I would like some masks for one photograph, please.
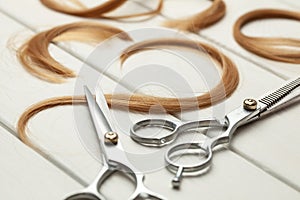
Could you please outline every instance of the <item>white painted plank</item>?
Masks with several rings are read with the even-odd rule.
[[[259,131],[255,131],[255,134],[238,134],[240,139],[245,142],[240,142],[236,139],[232,147],[238,152],[262,166],[278,176],[284,180],[299,188],[300,177],[297,172],[300,164],[297,159],[300,154],[298,146],[299,137],[296,133],[297,125],[295,122],[298,118],[295,113],[299,112],[299,105],[286,111],[284,116],[286,116],[276,120],[276,126],[272,124],[275,116],[272,116],[269,123],[267,118],[264,122],[268,124],[259,126],[264,128],[264,137],[258,136],[258,134],[263,134]],[[250,95],[253,97],[261,95],[276,85],[280,85],[282,81],[274,76],[270,76],[270,74],[266,74],[254,64],[247,62],[233,54],[226,51],[227,56],[228,55],[234,60],[238,67],[242,78],[238,91],[222,105],[222,104],[217,107],[220,109],[209,109],[199,112],[191,112],[182,114],[182,120],[193,120],[197,118],[201,119],[211,116],[213,113],[216,117],[220,117],[226,113],[218,111],[225,108],[227,112],[235,108],[243,99]],[[184,14],[184,9],[189,10],[196,11],[200,4],[204,4],[204,1],[193,1],[189,2],[194,6],[188,6],[187,2],[177,1],[167,1],[171,6],[165,6],[164,14],[168,12],[174,16],[181,13]],[[296,34],[298,29],[294,27],[295,23],[287,24],[290,30],[287,34],[291,37]],[[292,68],[287,69],[288,76],[294,77],[297,76],[297,65]],[[286,129],[286,124],[291,128],[284,131],[288,137],[282,137],[282,131],[277,131],[279,130]],[[258,30],[264,31],[264,34],[270,34],[269,29],[262,27]],[[248,28],[254,34],[258,34],[255,28]],[[283,32],[287,29],[281,29],[281,32],[277,31],[276,34],[284,35]],[[278,155],[277,160],[269,156],[274,154]],[[259,145],[260,142],[261,149],[257,149],[252,147]],[[213,33],[217,34],[221,31],[214,30]],[[171,12],[171,9],[175,9],[178,13]],[[277,26],[278,22],[276,19],[273,23]],[[247,9],[247,7],[239,5],[243,9]],[[286,146],[283,148],[276,148],[279,146]],[[229,4],[229,10],[233,3]],[[254,127],[252,131],[257,130],[258,129]],[[193,82],[192,86],[197,87]],[[258,6],[263,2],[259,2],[257,6]],[[183,6],[183,4],[187,4],[187,6]],[[253,145],[249,145],[252,141]],[[273,2],[272,5],[277,4]],[[275,138],[282,138],[279,140]],[[281,129],[278,128],[279,125]],[[254,137],[256,135],[259,137]]]
[[[285,3],[285,1],[271,1],[267,0],[255,1],[248,0],[244,1],[232,0],[225,0],[227,10],[224,18],[216,24],[201,31],[200,30],[200,35],[214,42],[224,46],[234,52],[252,61],[285,78],[291,78],[296,74],[300,74],[300,64],[291,64],[273,61],[258,56],[249,52],[242,47],[234,40],[232,31],[235,21],[242,15],[248,12],[256,9],[273,8],[291,10],[297,11],[296,6],[297,3],[291,4]],[[283,36],[287,37],[298,38],[300,30],[300,26],[298,22],[289,20],[273,19],[275,20],[268,20],[258,21],[245,27],[243,31],[249,35],[266,36]],[[198,10],[207,8],[209,5],[208,1],[202,1],[192,0],[188,1],[172,0],[166,0],[164,10],[162,11],[163,15],[172,18],[177,18],[182,16],[186,16],[190,9],[192,14]]]
[[[296,7],[294,8],[299,7],[300,7],[300,2],[292,0],[276,0],[281,3],[282,3],[291,7]]]
[[[0,128],[0,158],[1,162],[0,171],[0,199],[18,200],[16,199],[38,200],[42,199],[47,200],[60,200],[69,192],[80,189],[82,186],[80,185],[68,176],[28,147],[23,144],[16,138],[1,127]]]
[[[3,15],[0,19],[3,24],[9,24],[5,32],[1,32],[1,50],[5,59],[1,60],[1,69],[6,72],[0,74],[1,79],[1,87],[5,89],[1,91],[1,104],[3,107],[0,114],[1,122],[10,127],[11,129],[16,130],[16,125],[19,118],[24,111],[30,106],[42,100],[53,97],[79,94],[74,91],[77,81],[82,81],[86,83],[90,81],[89,77],[86,77],[81,74],[78,79],[71,79],[67,82],[63,84],[50,84],[40,80],[27,73],[18,62],[13,52],[6,48],[6,44],[13,34],[21,30],[24,30],[24,28],[12,20]],[[59,55],[61,62],[66,63],[68,66],[72,66],[72,69],[77,71],[84,65],[73,57],[62,51],[57,48],[53,47],[51,53]],[[77,150],[84,152],[83,157],[87,157],[87,153],[81,145],[79,140],[73,132],[65,131],[72,135],[67,135],[62,141],[67,141],[72,144],[76,143],[75,148],[82,147]],[[51,156],[51,150],[50,152],[49,158],[57,162],[62,162],[61,167],[65,169],[68,163],[70,154],[65,154],[62,152],[63,157],[56,156]],[[114,91],[116,85],[111,83],[113,81],[105,77],[104,76],[101,85],[102,89],[106,92],[110,92]],[[79,158],[78,163],[81,163],[69,168],[71,168],[72,173],[77,174],[81,171],[88,173],[85,168],[85,162],[79,162],[80,157],[75,157],[75,160]],[[50,126],[47,136],[51,136],[53,127]],[[133,116],[140,118],[140,115],[136,114],[132,114]],[[51,121],[46,120],[43,124],[47,124]],[[55,146],[58,146],[56,142],[50,144]],[[55,135],[56,141],[61,139]],[[42,133],[46,130],[36,132],[38,133]],[[93,71],[92,74],[96,74],[98,72]],[[71,124],[71,127],[75,128],[74,124]],[[128,90],[122,89],[123,92]],[[9,78],[11,82],[8,84]],[[72,150],[70,153],[73,155]],[[71,158],[71,163],[73,162]]]
[[[43,144],[43,148],[47,150],[56,160],[60,161],[75,173],[87,182],[91,181],[99,169],[99,165],[92,156],[87,156],[89,155],[82,147],[79,139],[74,131],[75,124],[71,117],[72,117],[72,109],[68,110],[69,108],[59,108],[39,114],[30,125],[30,129],[33,140],[39,144]],[[232,161],[228,158],[233,166],[246,166],[246,171],[244,167],[230,168],[223,167],[219,168],[226,170],[228,174],[239,172],[241,174],[248,176],[248,171],[255,171],[257,174],[255,181],[251,182],[251,186],[247,185],[253,177],[252,175],[245,179],[241,180],[241,176],[237,176],[236,179],[230,179],[233,185],[232,188],[240,187],[240,192],[226,188],[221,193],[226,194],[228,200],[233,195],[241,196],[249,187],[253,188],[254,194],[254,198],[258,198],[260,193],[261,189],[270,186],[265,193],[269,195],[273,195],[279,199],[283,197],[288,197],[292,199],[297,199],[299,194],[284,184],[266,174],[252,165],[238,157],[232,156],[236,158]],[[193,193],[189,191],[174,194],[170,189],[163,192],[164,195],[180,199],[189,197],[193,198],[203,193],[194,188]],[[168,183],[171,176],[165,169],[153,174],[155,182],[151,184],[147,182],[147,185],[153,190],[164,182],[161,179],[161,172],[169,176],[165,181],[164,187],[169,187]],[[134,146],[130,140],[123,139],[131,145],[130,146],[135,151],[141,152],[140,149],[149,150],[141,147]],[[205,177],[211,177],[211,180],[219,181],[220,176],[215,176],[215,173],[211,173]],[[128,133],[130,123],[125,123],[121,133]],[[108,87],[105,91],[108,92],[108,89],[112,89],[116,86],[108,82],[104,85]],[[195,178],[196,182],[194,184],[204,183],[201,178]],[[68,88],[63,88],[68,94],[72,92],[72,89]],[[206,185],[212,189],[206,191],[212,191],[214,187],[213,183]],[[122,192],[121,196],[126,195],[128,191],[124,189],[120,193]],[[9,93],[10,98],[21,98]],[[203,197],[210,198],[211,194],[209,192]],[[53,133],[59,134],[62,138],[55,137]],[[67,109],[62,116],[61,114],[63,109]],[[226,185],[226,180],[223,181],[221,185]],[[76,59],[72,65],[80,66],[80,64],[75,65]],[[137,116],[136,116],[135,120],[142,118]],[[278,191],[278,194],[274,195],[274,191]],[[246,198],[252,199],[253,195]],[[57,116],[61,117],[61,120],[57,119]],[[217,156],[215,160],[215,161],[221,156]],[[59,126],[54,126],[56,122]],[[225,154],[231,154],[233,153],[227,152]],[[188,183],[188,179],[186,179],[185,183]],[[245,185],[240,185],[242,181]],[[106,187],[109,193],[110,189]],[[44,127],[48,125],[48,129]]]
[[[300,151],[299,144],[300,138],[297,130],[299,118],[297,114],[300,110],[300,103],[290,108],[286,108],[283,112],[278,113],[266,118],[261,122],[254,123],[238,131],[236,135],[237,137],[233,139],[232,148],[244,156],[254,161],[264,168],[290,183],[300,189],[300,177],[298,171],[300,164],[299,159]],[[232,58],[238,67],[241,79],[237,91],[223,103],[219,104],[213,108],[209,108],[199,111],[188,112],[182,113],[180,118],[185,121],[187,120],[204,119],[208,117],[214,116],[220,119],[227,113],[241,105],[244,99],[250,97],[257,98],[269,91],[280,86],[285,81],[267,72],[253,64],[242,59],[228,52],[225,53]],[[275,160],[272,155],[277,155]]]
[[[299,193],[276,179],[270,176],[250,163],[229,151],[215,153],[212,170],[206,175],[199,177],[190,177],[183,180],[181,191],[175,191],[171,189],[170,181],[174,175],[170,173],[164,168],[154,168],[146,173],[145,184],[152,190],[161,193],[169,199],[198,199],[199,197],[211,199],[239,199],[243,196],[243,199],[261,199],[265,198],[280,199],[285,198],[292,199],[296,199],[300,198]],[[30,123],[30,127],[32,138],[40,144],[43,144],[44,148],[54,156],[69,158],[63,162],[69,162],[71,168],[80,165],[84,166],[79,175],[89,182],[96,174],[99,169],[99,164],[90,156],[85,152],[81,150],[80,143],[73,143],[74,139],[74,135],[79,135],[73,130],[76,125],[71,119],[73,114],[72,109],[68,108],[63,108],[59,109],[53,109],[40,114]],[[133,189],[132,183],[126,179],[116,175],[104,185],[101,191],[110,199],[127,199]],[[121,141],[125,143],[125,147],[127,151],[136,153],[144,158],[144,163],[151,166],[155,162],[148,158],[149,154],[146,154],[150,151],[156,151],[156,149],[150,149],[139,146],[131,141],[123,135],[128,133],[130,123],[126,125],[121,124]],[[162,155],[155,160],[157,163],[163,159]],[[87,133],[91,126],[87,123]],[[118,194],[115,193],[115,188],[118,188]],[[44,129],[39,125],[44,124]],[[50,127],[53,127],[50,134]],[[120,120],[115,123],[119,124]]]
[[[86,151],[82,150],[80,139],[76,130],[76,125],[72,119],[74,115],[71,107],[67,108],[58,108],[47,111],[38,115],[30,124],[31,139],[38,144],[43,144],[43,148],[53,156],[58,158],[66,163],[82,177],[86,182],[90,182],[96,174],[99,169],[99,164]],[[215,194],[217,199],[221,197],[217,196],[223,193],[222,197],[226,196],[226,198],[237,197],[244,195],[250,184],[254,195],[248,198],[258,198],[263,192],[271,197],[277,196],[279,198],[286,197],[298,199],[298,192],[296,192],[284,184],[266,174],[260,170],[255,170],[255,166],[249,165],[250,169],[245,170],[243,166],[250,164],[230,152],[224,152],[224,159],[227,161],[218,161],[219,155],[215,156],[215,162],[223,164],[214,164],[213,171],[204,177],[210,177],[205,183],[215,183],[221,181],[219,184],[220,188],[231,182],[233,188],[239,187],[239,191],[233,190],[226,188],[219,193]],[[187,190],[183,189],[180,193],[175,192],[170,189],[170,179],[174,176],[164,169],[156,170],[148,172],[146,178],[146,185],[154,191],[158,191],[171,199],[180,199],[184,198],[197,199],[200,194],[207,198],[210,198],[215,187],[215,184],[205,184],[200,177],[190,179],[186,179],[183,188],[188,188]],[[112,199],[126,199],[132,189],[132,185],[126,180],[116,176],[111,182],[104,186],[102,191]],[[127,117],[126,113],[115,111],[115,116],[120,117],[117,123],[123,122],[118,127],[122,137],[122,141],[125,142],[125,147],[134,152],[139,152],[143,153],[156,150],[140,147],[122,134],[128,134],[130,125],[121,115]],[[209,189],[205,189],[204,193],[189,186],[190,185],[198,186],[202,184],[206,185]],[[222,170],[221,174],[228,176],[227,178],[223,178],[212,172],[217,169]],[[118,196],[114,196],[112,185],[119,188]],[[240,179],[240,174],[248,174],[250,170],[251,177]],[[90,121],[86,121],[86,126],[85,130],[91,130],[91,126]],[[135,117],[131,114],[132,121],[146,117]],[[285,188],[277,189],[277,184],[284,185]],[[280,191],[280,194],[273,196],[273,191]],[[224,166],[223,162],[229,162],[231,165]],[[86,119],[86,115],[82,115],[82,119]],[[234,180],[232,177],[232,173],[236,175]],[[253,181],[253,175],[258,178]],[[266,190],[262,190],[262,188],[269,188]],[[245,184],[241,187],[241,182]],[[161,155],[160,160],[164,158]],[[110,87],[114,87],[111,83]]]
[[[257,171],[252,168],[248,168],[248,162],[236,163],[237,156],[228,151],[226,152],[218,152],[215,156],[213,167],[209,174],[199,177],[190,177],[182,181],[182,189],[179,191],[170,193],[170,199],[189,199],[196,200],[204,198],[213,200],[232,199],[255,199],[262,200],[266,198],[275,199],[285,198],[290,199],[298,199],[299,192],[295,192],[298,194],[294,197],[292,192],[286,191],[278,188],[274,185],[278,181],[272,178],[268,180],[262,178],[265,173],[261,171]],[[161,180],[165,180],[165,176],[169,180],[171,176],[164,175],[162,172],[151,175],[148,179],[149,181],[149,185],[153,185],[153,189],[162,193],[170,187],[165,181],[157,182],[156,177],[161,177]],[[182,195],[180,193],[188,194],[182,198],[177,197]],[[279,190],[278,194],[274,191],[278,189]],[[215,176],[219,178],[211,177]],[[226,192],[227,190],[231,192]]]
[[[121,21],[98,19],[89,19],[77,17],[61,13],[56,12],[45,7],[38,1],[34,0],[30,0],[27,2],[20,2],[15,0],[8,2],[0,1],[0,9],[6,13],[19,21],[34,31],[46,30],[55,26],[73,22],[84,21],[94,21],[111,25],[127,31],[132,30],[150,27],[153,27],[153,21],[162,18],[159,16],[155,16],[153,20],[142,20],[135,19],[123,22]],[[62,46],[71,52],[82,60],[85,61],[95,48],[93,46],[83,45],[82,44],[78,45],[75,43],[68,43]],[[121,7],[125,7],[121,9],[129,13],[144,12],[149,10],[133,2],[129,1]],[[118,68],[110,67],[105,73],[117,80],[120,76],[120,72]],[[152,34],[146,34],[145,37],[153,37]],[[32,13],[31,10],[34,10],[38,12]],[[20,6],[24,9],[19,10]]]
[[[165,17],[174,19],[178,19],[191,16],[191,15],[199,13],[202,11],[203,11],[208,8],[211,4],[211,2],[210,1],[202,0],[190,0],[186,1],[174,0],[165,0],[165,3],[163,8],[162,13]]]
[[[120,62],[116,62],[112,65],[108,67],[99,64],[102,58],[96,56],[97,60],[93,60],[93,53],[95,53],[95,47],[76,43],[66,43],[63,46],[82,60],[93,64],[93,66],[113,79],[119,82],[119,81],[126,82],[127,86],[136,91],[136,84],[124,80],[124,77],[127,78],[129,73],[133,76],[134,71],[133,70],[140,66],[141,59],[144,66],[151,65],[156,65],[165,66],[169,69],[172,70],[175,75],[179,75],[184,78],[189,85],[193,85],[192,91],[200,93],[203,92],[203,83],[199,83],[198,79],[201,78],[194,67],[190,65],[192,59],[194,64],[201,66],[208,65],[209,59],[198,58],[198,55],[190,54],[187,52],[179,52],[174,50],[169,52],[153,51],[146,52],[139,56],[134,57],[126,62],[121,71]],[[51,27],[59,24],[77,21],[77,17],[57,13],[44,7],[34,0],[30,0],[23,5],[29,8],[28,9],[24,9],[20,12],[13,6],[14,2],[12,1],[8,4],[4,4],[0,5],[4,11],[17,18],[28,26],[36,30],[42,25],[47,24]],[[128,31],[135,41],[135,42],[149,38],[174,37],[185,37],[184,35],[180,35],[175,31],[168,31],[161,29],[157,29],[159,24],[163,21],[163,17],[157,17],[148,21],[135,23],[124,23],[104,20],[104,22],[108,23],[111,25],[116,26]],[[44,13],[41,17],[31,18],[30,8],[38,10]],[[169,85],[173,90],[176,95],[185,93],[185,91],[180,90],[177,85]],[[102,49],[107,49],[112,48],[112,43],[106,43]],[[55,50],[54,58],[59,59],[62,57]],[[134,29],[144,28],[148,26],[148,30],[136,30]],[[126,43],[125,46],[131,45],[133,43]],[[179,56],[185,56],[186,60],[183,59]],[[35,12],[34,15],[38,16],[40,14]],[[112,52],[119,50],[116,47]],[[139,88],[139,90],[146,91],[148,90]],[[173,54],[181,54],[176,57]],[[139,10],[143,10],[142,5]],[[172,84],[177,83],[173,81]]]
[[[293,76],[295,73],[299,75],[299,65],[277,62],[262,58],[245,50],[236,43],[232,35],[232,27],[237,18],[244,13],[257,8],[263,8],[268,7],[272,8],[291,9],[291,5],[278,1],[274,1],[270,2],[266,0],[257,2],[253,2],[249,1],[245,2],[232,1],[226,1],[227,9],[227,13],[224,19],[220,22],[206,29],[201,31],[201,35],[208,39],[221,44],[234,51],[240,54],[246,58],[276,73],[285,78]],[[32,0],[25,3],[21,6],[28,7],[20,12],[15,5],[21,3],[12,1],[0,4],[0,6],[4,11],[17,18],[24,23],[36,30],[39,27],[50,27],[58,24],[71,22],[82,18],[75,17],[55,12],[48,9],[36,2]],[[186,16],[186,13],[192,14],[201,11],[208,7],[210,3],[207,1],[190,0],[188,3],[176,0],[166,0],[163,11],[163,15],[168,17],[175,18],[182,16]],[[255,33],[259,35],[269,35],[268,30],[265,26],[271,26],[275,29],[271,33],[282,35],[289,35],[296,37],[295,31],[298,23],[285,20],[274,20],[270,21],[262,21],[246,28],[249,34]],[[140,28],[157,26],[166,20],[160,17],[155,17],[154,19],[135,23],[123,23],[104,20],[100,20],[124,29],[129,30]],[[82,45],[78,46],[74,45],[72,47],[68,46],[69,51],[75,54],[84,60],[92,49],[88,48],[82,48]],[[124,10],[128,11],[137,9],[142,11],[144,7],[136,5],[132,3],[124,8]],[[39,18],[29,17],[33,14],[28,12],[34,8],[44,14],[34,13],[39,16]],[[117,77],[115,72],[111,68],[110,76]],[[153,1],[151,2],[145,2],[144,4],[153,6]],[[218,34],[221,29],[223,34]],[[287,27],[282,30],[281,26]]]
[[[1,24],[5,24],[6,28],[1,33],[1,38],[0,42],[1,46],[1,56],[2,58],[0,62],[1,74],[0,84],[3,89],[0,93],[3,98],[1,102],[2,108],[1,117],[1,121],[11,126],[12,129],[16,125],[18,118],[26,108],[34,103],[50,97],[61,95],[69,95],[73,94],[72,89],[75,81],[71,79],[65,83],[63,88],[60,84],[51,84],[36,78],[29,74],[22,66],[17,59],[14,50],[9,48],[8,49],[9,43],[13,43],[16,41],[11,41],[18,33],[30,35],[30,31],[27,30],[21,25],[2,14],[0,14],[0,18]],[[55,55],[59,55],[59,60],[64,59],[62,62],[73,63],[68,66],[73,70],[78,71],[82,64],[72,57],[66,55],[69,55],[61,50],[52,46],[53,50],[50,52]]]
[[[268,128],[263,139],[257,135],[257,137],[254,137],[255,134],[244,134],[247,136],[244,142],[239,143],[239,140],[233,144],[233,147],[237,152],[254,161],[264,168],[267,168],[276,176],[297,188],[299,188],[300,177],[298,174],[299,163],[297,158],[300,153],[300,149],[296,148],[299,140],[295,130],[297,130],[297,124],[293,121],[299,119],[293,117],[289,119],[288,114],[281,122],[275,123],[284,128],[288,126],[292,128],[284,132],[291,137],[285,137],[281,140],[271,139],[277,137],[278,133],[278,127],[267,125]],[[241,104],[242,100],[247,97],[258,97],[268,91],[280,85],[283,81],[282,79],[251,63],[246,61],[227,51],[221,50],[235,62],[239,70],[241,79],[240,84],[236,92],[228,100],[214,108],[209,108],[199,112],[191,112],[182,114],[181,119],[188,120],[202,119],[213,115],[219,118],[224,116],[225,114]],[[183,67],[189,71],[187,71],[180,69],[176,72],[182,71],[187,73],[184,76],[182,73],[182,78],[188,82],[191,89],[193,92],[201,91],[205,88],[204,79],[191,71],[190,71],[188,67]],[[145,58],[148,58],[144,54],[139,57],[134,58],[127,64],[130,66],[138,66],[139,63],[142,64],[148,63]],[[264,154],[262,154],[260,150],[251,148],[258,142],[265,147]],[[276,151],[279,156],[280,162],[270,157]],[[163,59],[158,59],[163,66],[174,66],[167,62],[165,63]],[[284,148],[278,149],[275,144],[282,145],[290,143],[291,145]],[[158,90],[155,88],[150,88],[148,92],[157,94]],[[156,63],[155,58],[149,55],[149,62]],[[248,140],[254,143],[251,145],[246,145]],[[188,96],[182,89],[180,94],[184,94]],[[163,91],[158,94],[163,95],[167,92]],[[176,87],[168,86],[171,88],[176,91]],[[299,106],[294,108],[298,113]],[[292,117],[295,115],[288,111]],[[196,40],[200,38],[192,37]],[[173,59],[169,58],[165,57],[165,59]],[[206,73],[204,69],[202,73]],[[200,64],[199,66],[204,66]]]

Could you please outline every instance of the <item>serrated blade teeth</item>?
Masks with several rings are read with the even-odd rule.
[[[290,82],[282,87],[278,89],[272,93],[260,99],[259,102],[263,103],[264,104],[269,108],[276,104],[277,103],[289,94],[298,87],[300,86],[300,77]]]

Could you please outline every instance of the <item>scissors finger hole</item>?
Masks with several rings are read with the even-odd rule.
[[[92,194],[88,193],[83,193],[81,194],[76,194],[69,197],[64,200],[100,200],[99,198]]]
[[[134,140],[139,142],[140,143],[146,143],[152,144],[150,143],[157,144],[163,144],[167,143],[170,139],[169,137],[173,135],[173,134],[176,130],[177,126],[176,124],[170,121],[162,119],[146,119],[148,120],[143,120],[133,125],[131,129],[131,136]]]
[[[138,131],[142,129],[149,128],[162,128],[170,131],[174,131],[176,129],[177,125],[171,121],[166,120],[162,119],[145,119],[147,120],[143,120],[136,123],[132,128],[133,131]]]
[[[211,155],[209,151],[205,149],[201,148],[201,145],[197,143],[183,143],[185,144],[180,144],[173,147],[169,149],[167,153],[165,158],[167,162],[169,165],[168,167],[170,170],[176,172],[180,167],[184,168],[183,173],[187,175],[189,174],[193,174],[199,172],[208,167],[209,162],[211,158]]]
[[[116,171],[111,174],[104,180],[102,184],[99,188],[99,192],[107,199],[129,199],[130,195],[134,192],[135,188],[136,181],[133,173],[127,169],[125,168],[121,168],[122,171]],[[114,188],[114,190],[119,192],[113,193],[111,192],[111,188]]]

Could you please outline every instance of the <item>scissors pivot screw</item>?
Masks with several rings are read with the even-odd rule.
[[[243,103],[243,105],[244,109],[249,111],[253,111],[257,109],[257,101],[253,99],[245,99]]]
[[[116,145],[118,142],[118,134],[115,132],[107,132],[104,136],[104,138],[105,144],[109,144],[108,145],[112,144]]]

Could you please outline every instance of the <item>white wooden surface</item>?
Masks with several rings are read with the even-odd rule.
[[[232,34],[233,32],[233,26],[238,17],[250,11],[257,9],[269,8],[293,10],[297,12],[297,4],[299,7],[299,2],[295,1],[292,3],[284,3],[287,1],[281,0],[272,1],[268,0],[255,1],[249,0],[243,1],[229,0],[225,0],[227,11],[225,17],[219,22],[213,26],[201,31],[200,35],[209,40],[222,46],[239,55],[284,78],[290,77],[300,73],[299,65],[295,64],[289,64],[277,62],[262,58],[242,48],[234,39]],[[299,38],[300,26],[298,22],[289,20],[283,20],[278,19],[274,20],[265,20],[247,25],[243,30],[247,34],[255,36],[281,36]],[[183,6],[183,1],[177,0],[167,0],[165,8],[164,15],[169,18],[173,18],[179,16],[183,16],[189,10],[193,10],[195,13],[199,8],[203,9],[207,7],[209,3],[206,1],[191,0],[191,5]],[[168,4],[172,4],[172,6],[168,6]],[[173,7],[178,9],[172,9]]]
[[[43,158],[14,137],[13,135],[2,128],[0,128],[0,158],[1,162],[0,179],[0,193],[1,199],[28,199],[33,200],[46,199],[50,200],[57,199],[62,199],[66,194],[83,187],[80,184],[71,178],[52,164]]]
[[[149,172],[146,176],[146,185],[153,190],[161,193],[170,199],[197,199],[201,198],[212,199],[300,199],[300,177],[298,171],[300,164],[299,136],[297,132],[297,121],[299,121],[299,105],[295,105],[292,109],[288,109],[262,121],[239,130],[229,150],[217,153],[214,159],[213,168],[207,175],[184,179],[181,192],[171,190],[170,181],[173,175],[163,168]],[[80,18],[68,16],[51,11],[43,6],[36,0],[21,1],[13,0],[6,2],[0,0],[0,9],[3,13],[0,17],[1,24],[5,24],[6,28],[1,31],[1,64],[0,83],[1,87],[0,98],[1,107],[0,120],[14,131],[17,120],[26,107],[43,99],[55,96],[73,94],[74,86],[77,81],[87,81],[87,77],[72,79],[61,85],[51,84],[38,80],[27,73],[18,62],[12,52],[6,48],[7,41],[16,34],[24,33],[21,38],[32,35],[32,31],[48,28],[60,24],[80,20]],[[256,97],[283,82],[282,77],[286,78],[299,75],[300,66],[268,61],[245,51],[234,42],[231,32],[231,27],[236,18],[242,13],[258,7],[270,6],[289,9],[294,7],[284,1],[264,1],[256,2],[246,1],[243,6],[239,1],[226,1],[228,9],[226,18],[216,25],[200,32],[200,36],[187,35],[198,40],[214,43],[222,44],[225,48],[218,47],[236,63],[239,69],[241,77],[241,82],[237,91],[226,101],[218,106],[228,111],[239,105],[242,99],[249,96]],[[63,107],[49,110],[38,115],[29,124],[30,138],[48,154],[47,158],[61,170],[65,172],[61,177],[62,181],[69,176],[84,186],[94,178],[101,166],[94,157],[90,155],[82,145],[81,140],[78,136],[72,107]],[[140,64],[151,63],[157,57],[156,63],[171,66],[178,66],[173,70],[183,74],[195,91],[204,91],[203,84],[193,77],[193,73],[186,63],[164,54],[165,58],[158,57],[159,53],[152,52],[137,56],[128,62],[123,71],[115,65],[104,72],[107,76],[102,81],[103,90],[108,93],[114,90],[124,76]],[[113,22],[105,20],[98,20],[128,30],[146,27],[157,27],[165,20],[164,16],[170,17],[184,15],[187,8],[196,8],[210,5],[205,1],[190,0],[189,4],[183,5],[181,0],[166,0],[163,16],[159,16],[144,22],[129,23]],[[65,51],[53,46],[51,50],[55,57],[77,72],[93,48],[85,45],[71,44],[64,44]],[[134,187],[127,180],[121,176],[115,176],[112,180],[105,184],[101,191],[111,199],[126,199]],[[117,124],[127,151],[146,153],[157,150],[141,147],[131,141],[127,136],[131,124],[117,121]],[[148,116],[143,114],[113,110],[114,116],[123,117],[132,123]],[[183,113],[178,117],[184,120],[194,119],[201,119],[213,112],[210,108],[202,111]],[[129,6],[124,10],[142,10],[154,4],[148,0],[147,1]],[[249,33],[258,34],[258,30],[263,34],[267,34],[264,24],[247,26]],[[11,187],[16,187],[25,192],[25,188],[20,186],[18,182],[9,182],[10,179],[18,180],[25,176],[19,173],[17,177],[4,176]],[[285,28],[286,33],[296,37],[299,25],[290,24],[293,28]],[[52,199],[61,199],[61,192],[78,187],[70,181],[66,190],[58,191]],[[154,87],[142,91],[160,95],[164,92]],[[91,130],[91,122],[86,118],[86,130]],[[11,197],[0,191],[1,200]],[[135,86],[125,81],[128,90],[132,90]],[[247,57],[247,61],[236,54],[240,53]],[[38,178],[32,180],[33,184],[40,181]],[[113,192],[114,187],[118,187],[118,193]],[[82,113],[88,116],[82,105]],[[164,116],[173,120],[173,116]],[[25,165],[16,161],[16,165]],[[41,198],[37,195],[30,198]],[[213,113],[219,117],[220,113]],[[105,71],[101,68],[96,71]]]

